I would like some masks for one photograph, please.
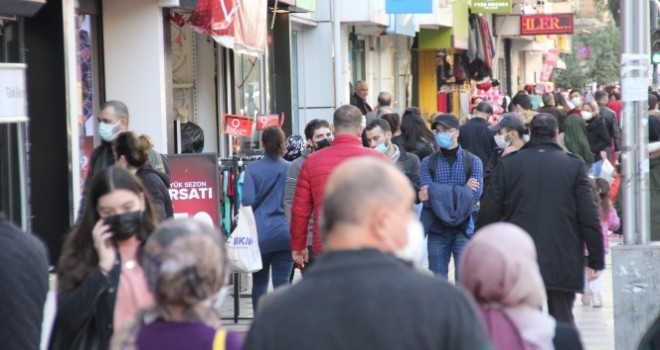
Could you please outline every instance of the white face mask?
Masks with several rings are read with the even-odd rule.
[[[119,135],[121,128],[121,120],[119,120],[114,124],[115,125],[101,122],[98,127],[99,136],[103,140],[107,142],[111,142],[115,140],[115,138]]]
[[[527,134],[523,135],[523,140],[525,143],[529,142],[530,138],[531,137]]]
[[[584,120],[587,121],[591,120],[593,117],[593,113],[586,111],[581,111],[581,115]]]
[[[401,248],[394,252],[394,255],[400,259],[416,264],[421,257],[423,251],[424,235],[424,230],[423,226],[419,220],[415,219],[409,221],[406,227],[407,243]]]
[[[571,101],[571,102],[577,109],[582,103],[582,99],[579,97],[574,97]]]
[[[511,140],[506,141],[506,135],[495,135],[494,138],[495,142],[499,148],[504,149],[508,147],[510,145],[511,141]]]

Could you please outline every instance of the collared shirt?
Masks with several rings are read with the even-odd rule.
[[[399,162],[397,161],[399,160],[401,153],[399,148],[396,144],[392,143],[390,147],[394,147],[395,151],[395,153],[390,157],[390,161],[393,163]]]
[[[421,165],[421,176],[420,187],[427,186],[433,182],[441,184],[460,186],[466,184],[466,178],[463,163],[464,155],[462,149],[459,145],[456,162],[451,166],[441,153],[439,158],[434,180],[432,179],[429,170],[429,157],[423,158]],[[473,191],[473,200],[475,205],[481,197],[483,186],[483,166],[481,160],[473,154],[472,157],[472,173],[469,177],[476,179],[480,185],[477,191]]]

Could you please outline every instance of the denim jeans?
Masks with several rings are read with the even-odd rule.
[[[252,294],[253,309],[256,313],[258,301],[260,297],[267,293],[272,266],[273,288],[277,288],[279,286],[289,284],[289,277],[294,263],[292,257],[291,251],[287,250],[288,251],[280,251],[261,254],[263,269],[252,274],[253,279]]]
[[[447,279],[448,275],[448,267],[450,260],[450,258],[453,254],[455,271],[455,280],[458,281],[460,274],[460,258],[463,251],[468,242],[469,238],[464,234],[459,232],[460,233],[446,233],[442,234],[428,233],[428,251],[429,269],[436,275]]]

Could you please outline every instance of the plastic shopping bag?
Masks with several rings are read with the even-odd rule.
[[[241,207],[239,210],[237,225],[228,239],[226,244],[229,263],[233,272],[244,273],[249,273],[258,271],[262,269],[262,264],[260,251],[258,241],[258,237],[256,224],[253,213],[252,208],[248,207]]]
[[[602,164],[600,173],[599,177],[605,179],[607,182],[611,184],[614,180],[613,173],[615,169],[613,165],[606,159],[604,159]]]

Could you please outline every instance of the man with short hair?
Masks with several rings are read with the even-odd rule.
[[[494,140],[495,132],[490,130],[488,120],[493,113],[493,107],[487,102],[480,102],[474,110],[473,117],[470,119],[459,128],[460,134],[458,141],[461,147],[476,155],[482,162],[482,164],[488,164],[493,151],[497,146]]]
[[[319,235],[318,217],[323,199],[323,190],[326,182],[332,170],[342,162],[352,157],[365,156],[372,156],[385,159],[384,155],[371,149],[363,147],[360,138],[363,129],[361,125],[363,116],[358,108],[346,104],[335,111],[333,118],[334,139],[331,146],[311,154],[303,163],[297,182],[291,210],[291,226],[290,224],[292,254],[295,262],[302,267],[308,260],[307,246],[309,221],[313,214],[314,225],[313,236],[313,252],[316,256],[323,251],[323,245]]]
[[[374,157],[359,157],[347,161],[336,167],[327,182],[324,195],[321,231],[327,251],[316,260],[314,267],[303,280],[274,296],[256,316],[246,339],[245,349],[312,349],[319,350],[342,349],[416,350],[449,349],[482,350],[490,349],[489,341],[479,314],[470,298],[464,292],[445,282],[415,271],[411,263],[419,255],[419,244],[423,239],[423,232],[413,210],[414,193],[407,180],[395,166]],[[332,147],[315,154],[327,153],[338,142],[338,135]]]
[[[614,151],[616,153],[620,151],[621,139],[621,133],[619,124],[615,112],[611,109],[607,107],[609,101],[607,92],[603,91],[597,91],[594,95],[595,100],[598,105],[600,114],[604,121],[611,139],[610,142],[610,146],[607,151],[609,157]]]
[[[371,111],[366,114],[366,122],[367,124],[385,114],[392,113],[391,107],[393,98],[391,94],[387,92],[380,92],[378,96],[378,103],[375,109]]]
[[[355,85],[355,90],[351,98],[350,105],[357,107],[360,111],[363,116],[365,116],[373,110],[366,100],[369,92],[369,88],[366,82],[362,80],[358,80]]]
[[[588,251],[587,263],[589,280],[597,278],[604,268],[603,241],[600,224],[600,218],[590,183],[586,173],[584,161],[578,156],[564,151],[557,143],[558,125],[553,115],[543,113],[535,117],[530,124],[531,140],[517,152],[501,159],[489,183],[482,201],[476,229],[492,223],[503,221],[516,224],[529,233],[534,240],[538,253],[538,261],[547,292],[549,313],[560,323],[575,324],[572,311],[575,295],[583,290],[584,280],[584,252],[585,244]]]
[[[393,135],[389,124],[386,120],[380,119],[376,119],[369,123],[366,128],[366,136],[368,140],[370,148],[374,149],[384,154],[392,163],[397,165],[403,172],[409,180],[416,192],[419,192],[420,172],[420,162],[418,157],[414,154],[406,152],[404,148],[400,147],[392,142]]]
[[[288,171],[286,181],[284,197],[284,203],[285,215],[290,225],[291,223],[291,210],[297,182],[304,161],[313,153],[322,149],[330,146],[333,140],[333,136],[330,125],[327,121],[320,119],[314,119],[307,124],[304,131],[307,142],[307,146],[300,157],[291,162]],[[309,255],[308,261],[305,268],[300,270],[304,275],[308,267],[312,266],[313,258],[312,246],[313,242],[313,232],[314,224],[312,219],[308,226],[308,233],[309,233],[307,250]]]
[[[421,166],[421,177],[419,198],[424,204],[421,215],[421,219],[428,237],[428,246],[429,268],[434,274],[447,278],[449,261],[452,255],[454,259],[456,281],[460,276],[460,256],[469,238],[474,231],[474,221],[473,216],[477,209],[477,204],[481,195],[483,180],[483,168],[481,160],[476,156],[459,146],[458,139],[460,134],[458,118],[450,114],[440,114],[435,119],[432,125],[436,141],[441,150],[423,159]]]
[[[547,113],[553,115],[557,119],[559,127],[560,132],[563,132],[563,123],[567,116],[567,112],[559,110],[556,106],[555,96],[549,92],[543,94],[542,97],[544,107],[539,109],[539,113]]]

